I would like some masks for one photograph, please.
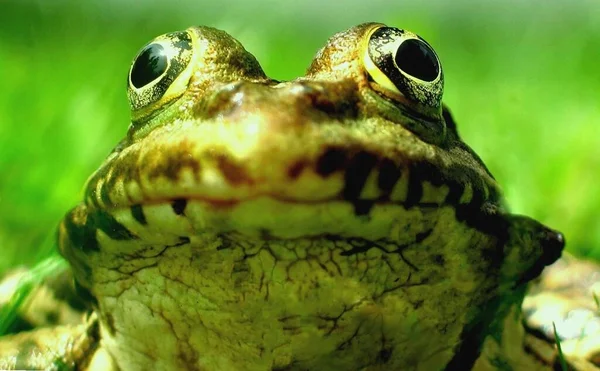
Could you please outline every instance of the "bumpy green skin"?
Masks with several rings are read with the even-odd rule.
[[[508,214],[501,203],[498,185],[478,157],[461,141],[448,111],[440,105],[442,73],[432,83],[410,80],[409,87],[424,97],[422,101],[408,99],[399,81],[389,78],[398,89],[385,82],[379,66],[364,58],[372,32],[384,25],[363,24],[332,37],[315,58],[305,77],[282,83],[267,78],[255,59],[238,42],[222,31],[201,27],[156,39],[167,48],[178,48],[164,76],[144,87],[128,85],[133,118],[129,133],[87,183],[85,200],[66,216],[58,231],[61,253],[70,262],[81,293],[91,298],[98,318],[101,356],[89,355],[85,367],[133,369],[262,370],[420,370],[546,367],[524,353],[524,333],[518,317],[527,282],[558,258],[563,246],[562,236],[527,218]]]

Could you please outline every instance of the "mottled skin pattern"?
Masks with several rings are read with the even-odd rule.
[[[502,203],[499,187],[483,163],[459,137],[449,112],[442,104],[443,74],[433,50],[415,34],[375,24],[363,24],[333,36],[312,62],[305,76],[285,83],[267,78],[256,60],[238,42],[222,31],[202,27],[158,37],[139,53],[130,73],[128,90],[133,119],[127,135],[87,182],[84,202],[69,212],[58,229],[60,251],[72,267],[78,293],[90,301],[93,311],[83,324],[71,324],[73,331],[46,329],[71,341],[90,339],[70,348],[35,337],[41,330],[10,336],[0,342],[0,360],[8,367],[44,367],[56,361],[81,369],[164,370],[334,370],[551,369],[556,359],[544,360],[528,351],[520,307],[529,281],[561,255],[563,236],[528,218],[509,214]],[[406,39],[419,46],[427,61],[413,49],[395,53]]]

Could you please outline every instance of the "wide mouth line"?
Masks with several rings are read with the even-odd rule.
[[[230,199],[222,198],[213,198],[195,195],[181,195],[169,197],[152,198],[136,202],[131,202],[127,204],[110,206],[103,208],[107,211],[141,206],[164,205],[170,204],[179,209],[183,204],[191,202],[201,202],[216,209],[223,209],[232,208],[240,204],[264,198],[285,204],[296,205],[320,205],[332,203],[345,203],[353,205],[360,204],[368,204],[371,206],[400,206],[407,210],[412,208],[427,209],[435,209],[447,206],[453,207],[462,205],[444,202],[440,203],[430,202],[419,202],[415,203],[404,201],[393,201],[386,197],[382,197],[371,199],[346,199],[342,197],[331,198],[316,200],[301,199],[289,197],[275,196],[267,194],[261,194],[250,197]]]

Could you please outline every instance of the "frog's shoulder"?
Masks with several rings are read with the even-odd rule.
[[[533,353],[544,360],[558,358],[558,348],[555,343],[558,337],[564,358],[576,369],[590,370],[600,368],[600,305],[597,301],[597,293],[600,288],[600,265],[591,261],[581,260],[566,254],[562,258],[552,265],[547,267],[539,278],[533,282],[528,294],[523,303],[524,324],[528,333],[527,345]]]

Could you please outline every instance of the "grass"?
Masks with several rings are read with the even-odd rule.
[[[552,324],[553,328],[554,336],[557,347],[558,352],[558,356],[561,368],[562,371],[568,371],[568,367],[567,364],[566,359],[563,353],[560,339],[557,332],[555,323],[553,322]]]
[[[600,163],[600,142],[597,133],[600,116],[600,68],[600,27],[598,7],[591,1],[565,2],[433,2],[390,5],[390,1],[350,2],[342,11],[332,2],[305,1],[301,6],[286,2],[233,2],[226,6],[187,1],[137,3],[63,0],[49,1],[16,0],[3,2],[0,18],[0,229],[0,272],[18,264],[32,265],[53,254],[52,244],[47,242],[63,214],[81,199],[81,189],[86,179],[126,131],[129,121],[124,82],[131,59],[146,42],[158,34],[201,23],[226,29],[258,57],[268,75],[285,80],[302,74],[312,56],[330,35],[358,23],[375,20],[413,30],[433,44],[443,62],[446,78],[445,101],[451,108],[464,138],[483,158],[502,185],[513,211],[530,215],[565,233],[570,252],[600,259],[600,194],[598,190]]]

